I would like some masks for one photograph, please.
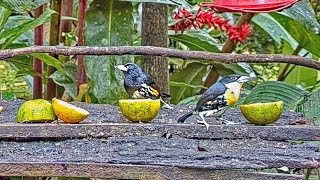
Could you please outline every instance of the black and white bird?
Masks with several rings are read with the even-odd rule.
[[[205,120],[205,117],[211,116],[218,117],[222,115],[226,110],[230,106],[235,104],[239,100],[242,84],[250,80],[250,77],[246,76],[234,75],[230,75],[223,78],[216,83],[209,87],[209,89],[204,92],[198,101],[195,108],[191,111],[185,114],[178,119],[178,123],[183,123],[186,119],[195,113],[197,113],[201,119],[196,122],[200,123],[205,124],[208,131],[209,125]],[[234,122],[224,120],[225,124],[230,124]]]
[[[126,63],[128,64],[114,66],[123,72],[125,76],[124,83],[124,87],[126,91],[132,99],[143,99],[147,98],[154,99],[160,99],[166,108],[172,109],[173,108],[162,99],[167,98],[171,97],[170,96],[169,94],[163,93],[161,92],[159,87],[158,87],[153,79],[141,68],[136,64],[134,63]]]

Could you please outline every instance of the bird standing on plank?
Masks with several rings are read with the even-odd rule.
[[[173,109],[170,105],[163,101],[163,98],[167,98],[171,96],[169,94],[163,93],[160,92],[160,88],[156,85],[154,80],[142,69],[136,64],[132,63],[126,63],[128,64],[114,66],[114,67],[124,72],[125,77],[124,82],[124,87],[127,92],[132,99],[143,99],[147,98],[154,99],[160,99],[163,104],[164,104],[166,108],[171,109]]]
[[[196,122],[205,124],[208,131],[209,125],[205,120],[204,117],[211,116],[218,117],[222,115],[230,105],[234,105],[238,100],[240,96],[241,86],[242,88],[243,83],[249,81],[250,77],[246,76],[234,75],[229,75],[220,80],[216,83],[209,87],[200,98],[197,103],[196,107],[191,111],[180,117],[178,120],[179,123],[183,123],[187,118],[194,114],[196,111],[201,119]],[[225,120],[223,121],[227,124],[233,124],[235,123]]]

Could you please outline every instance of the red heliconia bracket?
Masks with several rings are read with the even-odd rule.
[[[291,6],[301,0],[217,0],[213,2],[204,2],[200,3],[200,7],[196,14],[192,14],[191,12],[186,9],[178,9],[173,15],[173,19],[175,19],[176,23],[168,27],[168,29],[173,30],[177,33],[179,32],[183,33],[186,29],[190,29],[192,27],[195,29],[200,29],[205,26],[212,27],[215,29],[219,28],[221,31],[225,32],[230,40],[234,43],[242,42],[252,34],[252,27],[247,23],[239,27],[237,26],[230,25],[228,19],[224,19],[219,16],[215,16],[215,13],[226,12],[258,13],[269,12],[275,12],[280,11]],[[202,12],[203,7],[209,8],[203,11]]]

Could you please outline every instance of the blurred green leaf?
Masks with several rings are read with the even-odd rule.
[[[64,66],[63,71],[67,74],[65,75],[59,71],[54,72],[50,77],[54,82],[60,86],[63,86],[68,94],[74,99],[77,97],[77,67],[75,64],[71,63],[65,63]]]
[[[283,14],[277,13],[270,13],[271,16],[275,19],[285,28],[287,32],[289,32],[292,37],[298,42],[300,46],[315,55],[319,57],[320,57],[320,46],[318,46],[317,42],[320,42],[320,36],[316,34],[312,31],[303,26],[300,22],[290,17]]]
[[[169,38],[176,41],[181,43],[185,45],[191,50],[205,51],[212,52],[220,52],[219,48],[223,47],[222,46],[221,44],[218,44],[216,40],[206,32],[202,30],[190,30],[183,33],[184,34],[169,35]]]
[[[288,83],[277,81],[265,81],[255,87],[251,92],[245,99],[243,103],[245,104],[269,102],[280,101],[280,100],[284,102],[284,109],[287,110],[296,110],[297,105],[305,99],[305,98],[308,94],[308,92],[294,86]]]
[[[301,1],[296,3],[292,6],[289,8],[282,10],[291,17],[297,20],[304,26],[308,29],[319,33],[319,30],[320,26],[316,18],[315,12],[314,11],[311,5],[308,0],[303,0]]]
[[[11,14],[13,12],[8,9],[4,7],[0,6],[0,18],[1,16],[0,21],[0,32],[4,26],[4,25],[8,20],[8,19]]]
[[[320,113],[319,109],[320,105],[320,88],[319,88],[313,92],[304,103],[299,104],[297,108],[297,111],[303,113],[304,117],[309,119],[313,119],[316,125],[320,126]]]
[[[189,84],[185,86],[170,86],[171,103],[175,104],[177,103],[181,100],[191,96],[193,96],[202,88],[193,88],[196,86],[201,86],[203,77],[207,74],[207,65],[206,65],[194,62],[196,63],[190,63],[183,69],[179,71],[175,72],[171,75],[170,80],[177,84],[177,83],[184,84]]]
[[[40,60],[50,66],[52,66],[56,68],[58,70],[64,73],[63,67],[64,65],[57,59],[53,57],[48,54],[44,53],[32,53],[34,54],[29,54],[32,56],[39,59]]]
[[[5,100],[16,100],[17,98],[15,94],[10,92],[5,91],[3,92],[0,91],[0,99]]]
[[[48,21],[53,13],[55,13],[55,11],[48,9],[50,10],[45,11],[41,16],[36,19],[11,28],[6,29],[0,33],[0,40],[5,39],[4,43],[2,44],[1,45],[1,49],[4,49],[9,45],[16,39],[21,35],[27,31],[36,27]]]
[[[133,41],[133,31],[132,27],[133,23],[133,19],[132,14],[133,10],[131,2],[127,2],[111,0],[107,3],[103,0],[94,0],[87,11],[86,20],[86,27],[84,32],[85,40],[85,44],[89,46],[109,46],[128,45],[132,45]],[[93,94],[99,101],[101,103],[117,104],[119,99],[126,93],[123,86],[123,73],[115,69],[114,66],[118,64],[123,64],[129,62],[133,62],[133,56],[85,56],[85,65],[87,74],[91,82]]]
[[[50,0],[31,0],[33,1],[27,0],[1,0],[0,2],[0,6],[3,6],[13,11],[20,12],[27,11],[31,11],[44,4],[48,2],[50,2]]]
[[[184,99],[178,102],[177,105],[195,105],[198,101],[200,99],[201,95],[195,95],[197,96],[192,96]]]
[[[290,44],[294,49],[298,44],[288,32],[280,25],[270,14],[264,13],[260,13],[253,17],[252,22],[253,22],[255,26],[259,27],[264,33],[269,35],[273,40],[279,44],[281,44],[281,40],[283,39],[290,43]]]
[[[313,86],[317,83],[318,75],[318,71],[314,69],[301,66],[294,65],[290,65],[286,75],[284,81],[294,85],[299,85],[305,88],[308,87]],[[284,54],[292,54],[293,50],[294,51],[288,42],[284,41],[282,52]],[[280,72],[282,72],[282,71],[286,65],[287,64],[280,64]]]

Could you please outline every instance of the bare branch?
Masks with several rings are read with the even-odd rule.
[[[129,46],[107,47],[92,47],[80,46],[76,47],[54,46],[34,46],[30,47],[15,49],[8,49],[0,51],[0,59],[5,59],[20,55],[36,53],[45,53],[65,55],[148,55],[168,57],[175,57],[185,59],[197,59],[208,62],[229,63],[245,62],[250,63],[289,63],[303,66],[315,69],[320,70],[320,62],[314,61],[310,58],[297,56],[293,55],[273,54],[241,54],[219,53],[213,53],[201,51],[184,51],[176,49],[172,49],[159,47],[147,46]]]

